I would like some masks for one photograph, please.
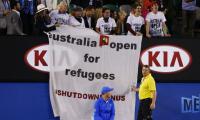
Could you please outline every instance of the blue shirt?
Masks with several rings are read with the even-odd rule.
[[[94,120],[114,120],[115,114],[115,108],[114,103],[112,99],[108,99],[106,102],[103,98],[99,98],[96,102],[95,105]]]

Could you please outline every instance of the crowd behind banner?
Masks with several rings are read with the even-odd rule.
[[[153,36],[153,37],[174,36],[199,36],[200,30],[200,4],[199,0],[132,0],[88,0],[0,0],[0,35],[42,35],[44,31],[48,32],[54,30],[62,25],[70,25],[76,27],[86,28],[90,28],[101,34],[130,35],[134,35],[138,36],[143,35],[149,38]]]

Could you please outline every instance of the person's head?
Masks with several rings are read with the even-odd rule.
[[[62,1],[61,1],[58,6],[58,9],[60,13],[66,13],[67,11],[67,7],[68,7],[66,2]]]
[[[89,5],[86,9],[85,7],[85,16],[90,17],[92,17],[94,14],[94,10],[95,12],[94,7],[90,6]]]
[[[150,74],[150,69],[149,65],[143,65],[142,68],[142,73],[144,77]]]
[[[152,12],[156,13],[158,10],[159,6],[157,2],[153,2],[153,3],[151,7]]]
[[[126,17],[126,15],[127,15],[125,11],[119,11],[118,16],[119,14],[119,19],[120,21],[124,21]]]
[[[72,14],[74,17],[82,17],[83,13],[83,9],[81,7],[77,7],[73,9]]]
[[[13,0],[13,2],[12,0],[10,4],[11,8],[12,9],[19,11],[20,9],[20,3],[17,1]]]
[[[112,94],[111,95],[111,91],[113,91],[113,88],[107,87],[109,86],[104,86],[101,91],[102,98],[106,100],[109,100],[107,99],[111,98]]]
[[[48,11],[48,9],[44,6],[46,5],[40,4],[37,6],[37,10],[36,15],[41,17],[45,17],[47,15]]]
[[[110,16],[110,9],[108,8],[103,8],[102,10],[102,14],[104,18],[109,18]]]
[[[133,11],[133,14],[137,15],[141,15],[141,10],[142,8],[140,4],[134,4],[132,11]]]

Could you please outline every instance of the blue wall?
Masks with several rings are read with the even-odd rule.
[[[56,120],[53,116],[51,105],[49,100],[48,85],[47,83],[0,83],[0,120]]]
[[[48,83],[0,83],[0,120],[59,120],[55,118],[54,119],[49,99],[48,87]],[[182,110],[181,98],[184,97],[190,99],[193,97],[191,96],[197,96],[199,99],[200,93],[200,84],[174,84],[164,83],[162,84],[157,84],[158,97],[156,109],[153,113],[154,119],[155,120],[200,120],[200,112],[196,111],[197,112],[190,112],[182,113],[181,108]],[[196,108],[200,107],[200,106],[196,106]],[[136,112],[138,107],[137,105]]]

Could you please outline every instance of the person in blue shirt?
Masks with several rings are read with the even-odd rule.
[[[94,114],[94,120],[114,120],[115,116],[115,109],[114,102],[111,97],[111,91],[113,91],[113,88],[111,88],[106,86],[102,88],[101,93],[102,96],[96,101],[94,108],[95,109]]]

